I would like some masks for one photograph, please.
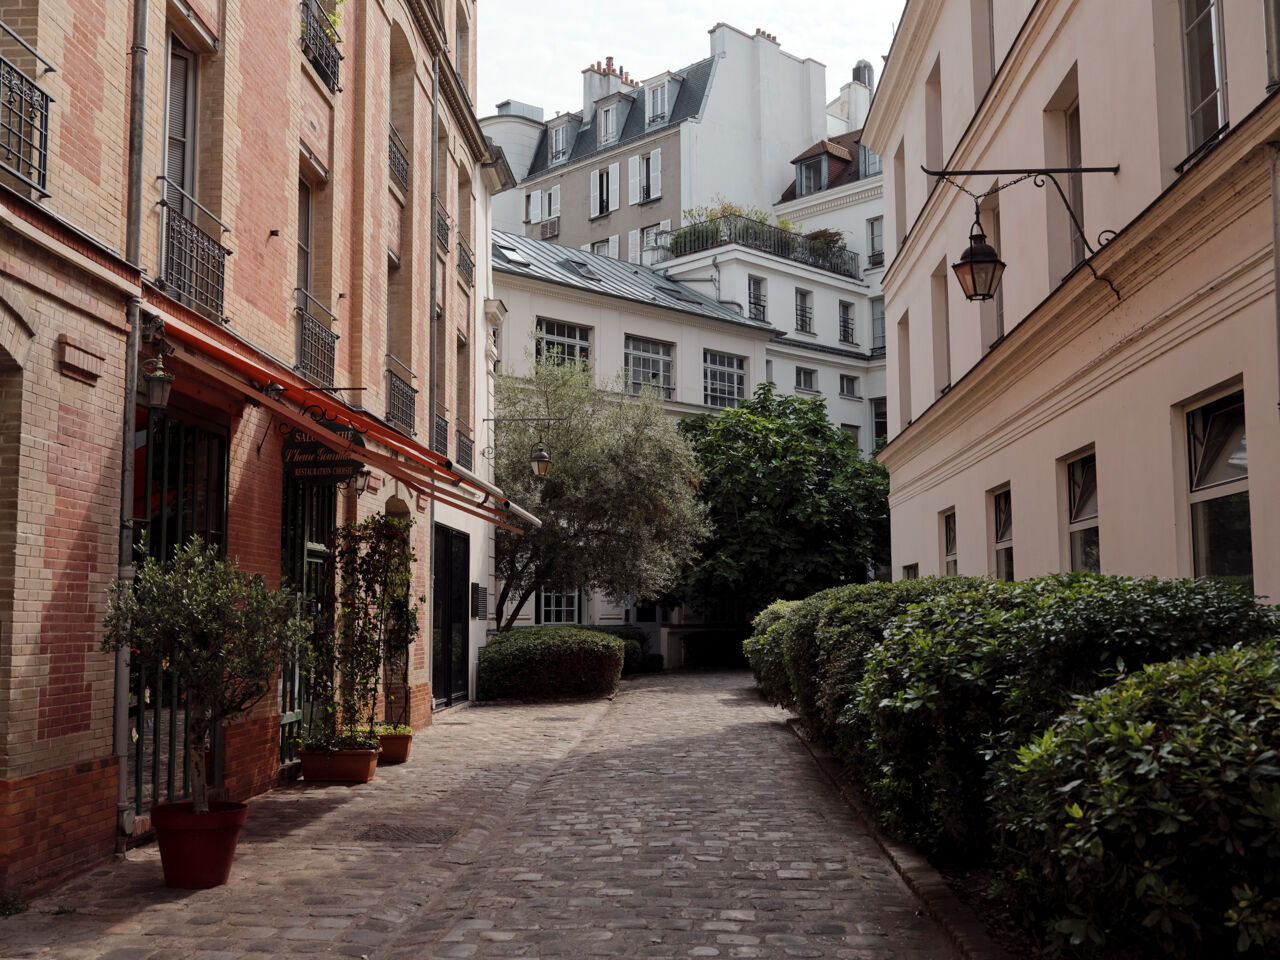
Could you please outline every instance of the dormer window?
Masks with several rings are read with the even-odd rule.
[[[797,164],[796,183],[796,196],[805,196],[825,189],[826,183],[826,156],[818,156]]]
[[[618,106],[615,104],[599,109],[598,132],[598,143],[605,144],[617,139],[618,133],[617,125],[618,115]]]
[[[668,83],[664,81],[648,89],[648,110],[647,117],[648,123],[652,124],[665,121],[668,113]]]
[[[566,145],[566,129],[564,124],[549,129],[549,149],[550,153],[549,162],[554,163],[564,160],[567,154]]]

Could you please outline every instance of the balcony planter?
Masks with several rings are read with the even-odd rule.
[[[194,813],[192,800],[154,806],[151,811],[151,821],[155,830],[166,887],[182,889],[207,889],[225,884],[228,880],[240,832],[247,816],[248,806],[244,803],[211,801],[208,813]]]
[[[303,779],[309,782],[328,782],[367,783],[373,779],[378,762],[379,749],[356,749],[320,750],[303,748],[299,750]]]

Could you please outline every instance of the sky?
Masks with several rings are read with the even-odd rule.
[[[827,7],[763,0],[646,0],[619,4],[566,0],[478,0],[478,116],[495,114],[495,104],[510,98],[544,108],[546,117],[582,108],[582,69],[609,55],[637,81],[684,66],[710,55],[708,29],[723,21],[751,35],[758,27],[776,36],[785,52],[825,63],[828,101],[835,98],[859,58],[872,62],[878,82],[903,4],[897,0],[850,0]]]

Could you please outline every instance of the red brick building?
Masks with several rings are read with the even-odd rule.
[[[133,537],[162,552],[198,533],[276,583],[283,574],[318,611],[332,609],[333,573],[325,544],[337,523],[383,511],[415,517],[416,593],[429,598],[410,672],[412,723],[421,728],[436,705],[466,696],[476,640],[484,636],[483,606],[466,604],[485,577],[492,525],[516,520],[472,452],[487,443],[493,335],[504,311],[489,295],[488,196],[511,183],[504,161],[483,138],[469,99],[475,84],[474,0],[266,3],[249,0],[0,0],[0,609],[0,892],[29,892],[99,858],[147,829],[150,804],[183,794],[183,705],[163,676],[98,652],[106,594]],[[289,725],[298,706],[288,676],[249,719],[227,726],[214,747],[220,785],[236,800],[263,791],[290,774]],[[316,441],[371,470],[365,493],[352,481],[313,483],[285,465],[285,449]],[[133,363],[135,343],[144,371],[156,356],[176,378],[167,407],[149,410]]]

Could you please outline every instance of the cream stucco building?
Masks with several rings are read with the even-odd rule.
[[[894,575],[900,577],[948,572],[1026,576],[1092,566],[1111,573],[1171,576],[1218,575],[1250,579],[1257,593],[1280,597],[1280,546],[1276,232],[1280,227],[1280,112],[1276,4],[1193,0],[1114,3],[1098,0],[908,0],[864,133],[864,143],[885,157],[889,444],[880,457],[890,471]],[[1008,265],[998,296],[987,303],[967,303],[949,267],[967,246],[975,202],[951,184],[924,174],[921,167],[984,172],[955,176],[955,182],[983,198],[982,228]],[[1060,175],[1064,194],[1001,170],[1118,165],[1118,172]],[[1068,204],[1083,222],[1083,238],[1071,227]]]

